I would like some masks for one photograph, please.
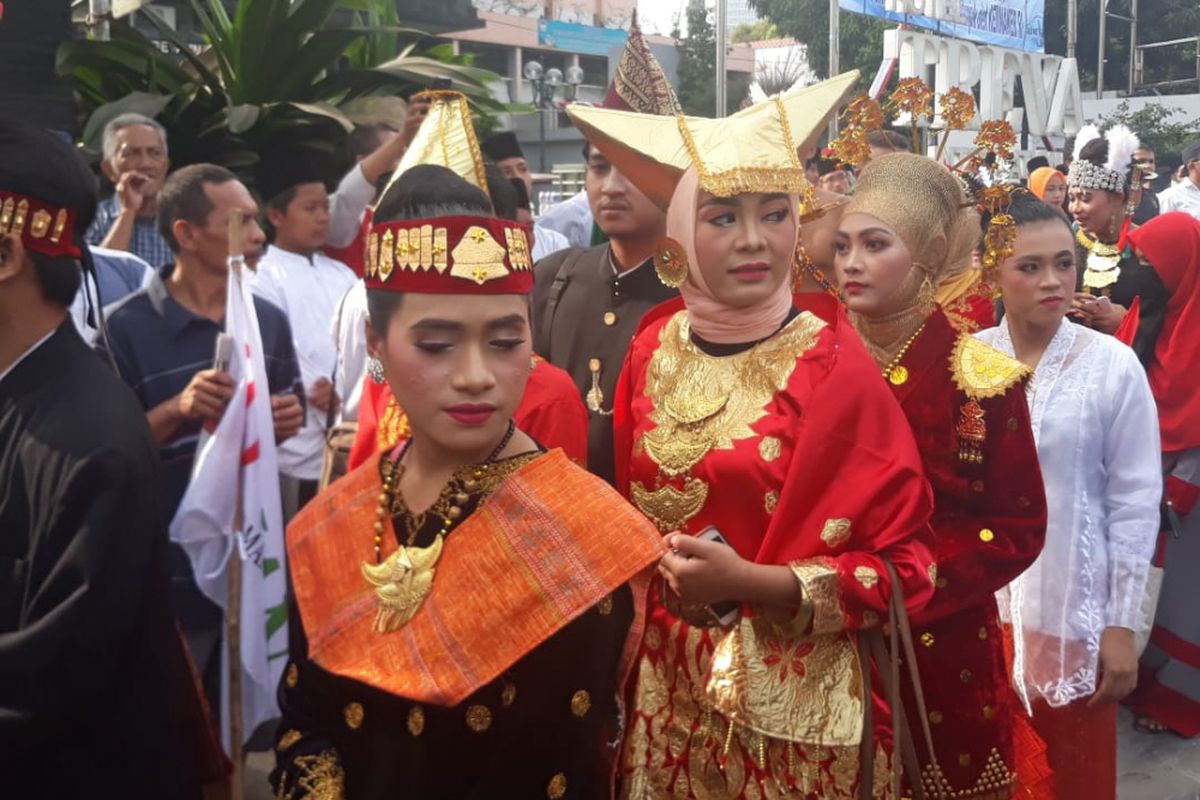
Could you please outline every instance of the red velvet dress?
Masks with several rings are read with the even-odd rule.
[[[735,355],[712,356],[690,339],[686,312],[649,314],[629,352],[614,404],[618,487],[662,530],[697,534],[712,524],[743,558],[762,564],[789,566],[803,589],[803,605],[793,614],[743,604],[739,620],[728,629],[694,626],[667,609],[659,586],[651,588],[646,626],[628,691],[627,722],[620,767],[626,797],[739,798],[780,797],[855,798],[863,738],[874,757],[873,788],[876,797],[888,796],[891,749],[890,718],[879,694],[864,695],[856,646],[858,629],[877,626],[886,614],[892,586],[882,559],[894,564],[910,607],[922,607],[933,592],[927,520],[931,506],[918,455],[899,408],[878,379],[879,372],[832,299],[815,297],[805,305],[827,303],[826,320],[802,311],[771,338]],[[864,703],[873,703],[873,730],[863,732]]]
[[[1030,566],[1042,549],[1046,524],[1044,488],[1024,394],[1026,367],[965,333],[959,333],[939,308],[907,350],[889,382],[911,425],[934,493],[933,531],[937,567],[936,592],[931,602],[911,620],[936,760],[919,746],[926,783],[947,791],[946,797],[994,800],[1011,797],[1014,786],[1013,714],[1022,713],[1010,685],[994,593]]]
[[[568,457],[580,464],[586,464],[588,424],[588,417],[573,381],[567,373],[534,355],[534,366],[521,401],[514,416],[518,427],[547,449],[562,448]],[[352,470],[378,452],[389,450],[409,434],[408,419],[396,402],[387,384],[377,384],[367,376],[365,380],[355,441],[348,460],[348,470]]]

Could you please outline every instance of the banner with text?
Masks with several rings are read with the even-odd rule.
[[[945,36],[1029,52],[1044,52],[1044,0],[838,0],[841,10],[928,29]]]

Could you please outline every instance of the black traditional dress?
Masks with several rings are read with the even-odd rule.
[[[1077,290],[1098,297],[1108,297],[1112,303],[1123,306],[1127,311],[1133,308],[1134,300],[1138,301],[1139,324],[1131,345],[1144,367],[1152,361],[1158,336],[1162,328],[1170,294],[1153,268],[1140,262],[1125,235],[1117,245],[1106,245],[1094,242],[1075,224],[1077,265]]]
[[[326,670],[309,658],[310,645],[299,603],[293,598],[289,619],[291,660],[280,688],[281,722],[276,740],[277,762],[270,780],[281,798],[401,798],[458,800],[524,798],[587,798],[608,796],[619,731],[617,696],[619,664],[634,615],[634,595],[624,583],[462,701],[449,707],[417,702]],[[413,516],[397,494],[390,509],[397,547],[428,548],[445,529],[446,548],[494,490],[518,470],[552,455],[533,453],[491,463],[487,476],[473,485],[466,481],[473,467],[461,468],[428,512]],[[296,526],[324,525],[324,534],[370,542],[370,530],[340,532],[334,523],[308,522],[318,514],[323,495],[289,530],[289,550],[293,553]],[[391,463],[376,457],[347,476],[352,482],[363,469],[381,472],[370,484],[378,488]],[[493,586],[445,586],[455,592],[495,593],[497,607],[510,600]],[[502,627],[478,632],[482,639],[512,635]],[[354,596],[337,597],[334,607],[355,606]],[[402,636],[399,631],[369,633],[365,637]],[[370,557],[369,546],[353,552],[365,562]],[[437,580],[444,581],[444,563],[438,561]],[[337,624],[345,628],[357,624],[341,618]]]
[[[0,784],[3,797],[74,798],[78,797],[175,798],[188,796],[181,786],[194,778],[177,760],[171,683],[181,654],[167,597],[166,555],[167,539],[156,451],[138,401],[112,370],[85,345],[69,319],[0,378]]]

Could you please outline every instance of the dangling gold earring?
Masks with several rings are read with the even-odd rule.
[[[926,274],[919,289],[917,301],[918,309],[922,316],[927,317],[933,313],[936,301],[936,294],[934,286],[930,276]]]
[[[656,273],[662,283],[669,288],[678,288],[685,282],[688,272],[688,262],[682,246],[675,240],[669,237],[665,237],[659,242],[654,255],[654,264]]]

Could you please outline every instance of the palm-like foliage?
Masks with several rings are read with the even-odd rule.
[[[70,41],[59,52],[59,72],[72,78],[87,119],[83,132],[84,148],[98,154],[103,124],[118,114],[133,110],[157,118],[167,127],[174,164],[206,161],[223,164],[250,181],[257,154],[279,146],[318,152],[337,152],[350,123],[337,106],[361,96],[387,94],[406,96],[444,77],[470,98],[477,112],[486,115],[503,110],[487,86],[499,76],[470,66],[469,57],[455,57],[448,46],[416,53],[420,33],[400,26],[391,2],[378,0],[239,0],[231,18],[220,0],[188,0],[204,35],[205,46],[196,53],[155,15],[140,11],[179,55],[166,55],[152,42],[131,28],[114,25],[111,41]],[[355,27],[335,27],[330,21],[339,6],[357,8]]]

